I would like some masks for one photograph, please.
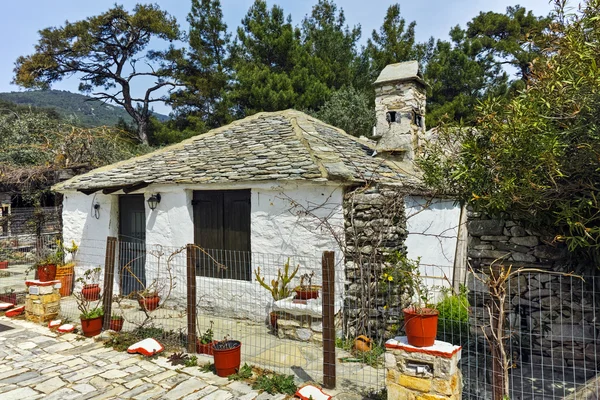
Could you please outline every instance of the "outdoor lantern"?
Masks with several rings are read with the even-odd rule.
[[[159,194],[153,194],[153,195],[149,197],[147,201],[148,205],[151,210],[155,210],[161,200],[161,195]]]

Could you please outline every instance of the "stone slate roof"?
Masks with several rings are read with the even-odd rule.
[[[374,149],[368,144],[364,143],[340,130],[298,111],[287,110],[279,112],[257,114],[147,154],[90,171],[54,186],[54,190],[61,191],[78,190],[90,192],[96,190],[126,187],[131,191],[149,184],[219,184],[248,181],[267,181],[294,180],[323,182],[328,181],[339,181],[349,183],[376,180],[399,184],[412,181],[395,163],[373,157]]]
[[[382,71],[374,83],[374,85],[380,85],[384,83],[388,83],[411,80],[415,80],[423,84],[425,83],[417,61],[409,61],[405,62],[397,63],[387,65]]]

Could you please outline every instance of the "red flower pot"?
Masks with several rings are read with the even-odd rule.
[[[157,309],[160,301],[160,297],[156,295],[152,296],[144,297],[139,297],[138,300],[138,304],[139,302],[141,308],[146,310],[149,311],[153,311]]]
[[[294,290],[296,294],[295,298],[297,299],[304,300],[314,299],[318,298],[319,294],[319,288],[312,288],[302,289],[296,288]]]
[[[9,262],[7,261],[0,261],[0,269],[7,269],[9,264]]]
[[[110,322],[110,329],[117,332],[121,331],[123,326],[124,320],[122,319],[111,319]]]
[[[427,347],[433,345],[437,334],[438,314],[438,310],[426,308],[417,309],[411,308],[403,309],[405,330],[409,344],[416,347]]]
[[[42,265],[37,267],[38,276],[38,280],[42,282],[46,282],[55,280],[56,274],[56,264],[49,264],[45,265]]]
[[[6,294],[0,295],[0,302],[4,302],[13,304],[14,305],[18,304],[17,303],[17,294],[15,293],[9,293],[11,294]]]
[[[199,341],[201,340],[197,340],[196,348],[196,352],[200,354],[214,355],[212,354],[214,354],[213,345],[218,342],[213,340],[211,343],[203,344]]]
[[[224,342],[218,342],[213,344],[214,362],[216,372],[219,377],[227,377],[237,372],[239,369],[241,361],[241,342],[234,340],[229,340]]]
[[[101,290],[99,286],[99,284],[86,284],[81,291],[82,294],[84,298],[88,301],[96,301],[99,299],[99,295]]]
[[[103,321],[103,317],[99,317],[85,320],[81,319],[82,330],[85,337],[92,337],[100,334],[102,330]]]
[[[271,326],[273,330],[277,330],[277,328],[278,314],[275,312],[271,312],[269,316],[270,318],[270,326]]]

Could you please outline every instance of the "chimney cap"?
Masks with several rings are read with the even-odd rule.
[[[387,65],[382,71],[374,83],[374,85],[380,85],[384,83],[393,82],[413,80],[425,84],[422,74],[420,70],[418,61],[414,60],[410,61],[392,64]]]

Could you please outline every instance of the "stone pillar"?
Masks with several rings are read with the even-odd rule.
[[[462,395],[462,375],[458,367],[458,362],[461,357],[461,346],[455,346],[446,342],[436,341],[433,346],[422,348],[415,347],[408,344],[406,337],[398,337],[387,341],[385,345],[386,349],[385,357],[386,367],[386,384],[389,400],[460,400]]]
[[[60,308],[60,301],[61,297],[59,291],[62,283],[58,280],[46,282],[36,281],[25,281],[28,288],[25,305],[26,319],[35,322],[46,322],[57,318]]]

